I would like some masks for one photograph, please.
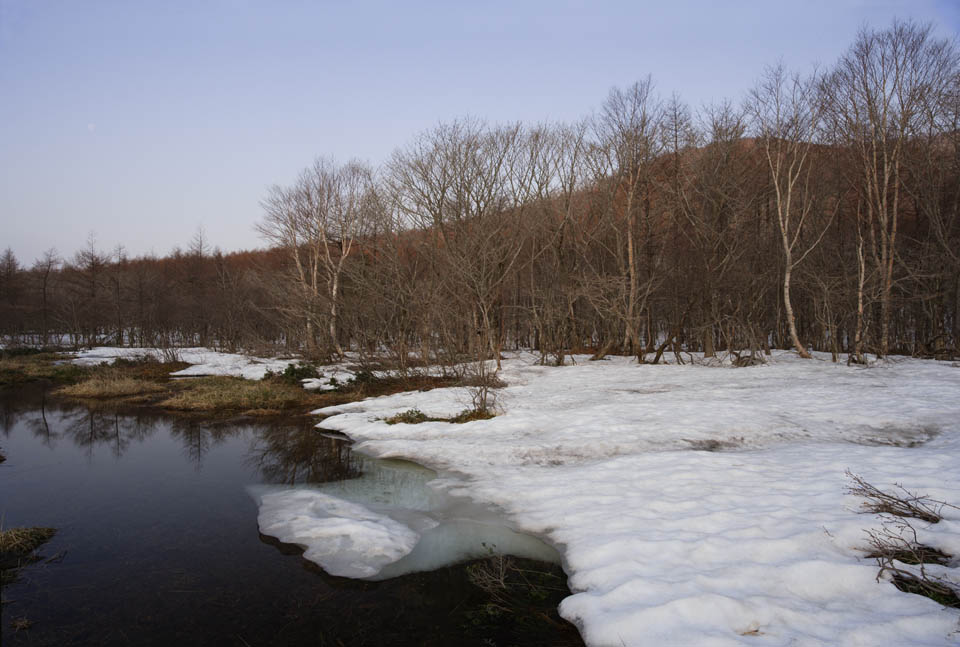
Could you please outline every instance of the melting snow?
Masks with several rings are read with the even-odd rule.
[[[506,361],[501,377],[510,385],[499,392],[500,417],[461,425],[434,423],[385,425],[384,418],[413,407],[431,416],[450,416],[471,401],[465,388],[399,394],[321,410],[324,428],[338,430],[361,442],[358,448],[376,456],[402,456],[449,473],[438,484],[451,493],[500,507],[519,529],[541,535],[561,551],[573,594],[561,604],[561,615],[577,624],[589,645],[956,645],[960,614],[926,598],[898,591],[889,581],[876,581],[877,567],[867,556],[865,528],[877,526],[873,516],[858,514],[859,500],[845,493],[847,468],[883,489],[897,483],[942,500],[960,502],[960,370],[946,363],[901,359],[866,368],[800,360],[777,352],[769,365],[738,369],[699,366],[639,365],[622,358],[558,368],[534,366],[529,356]],[[946,520],[936,525],[917,524],[923,542],[960,556],[960,510],[945,509]],[[941,572],[957,580],[957,568],[945,567]]]

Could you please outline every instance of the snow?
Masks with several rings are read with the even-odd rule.
[[[75,353],[74,363],[90,366],[111,362],[118,358],[134,359],[149,356],[160,360],[172,358],[192,365],[184,369],[170,374],[175,377],[222,376],[240,377],[253,380],[263,379],[267,371],[282,373],[289,364],[296,364],[299,360],[295,358],[265,358],[233,353],[225,353],[202,347],[168,349],[148,348],[96,347]],[[306,389],[329,390],[336,388],[330,381],[333,377],[342,384],[346,382],[354,376],[354,372],[347,368],[347,363],[320,367],[321,378],[306,379],[301,381]]]
[[[577,624],[589,645],[956,645],[960,615],[928,599],[900,591],[877,576],[876,563],[867,556],[865,529],[879,527],[875,517],[859,513],[860,501],[846,492],[846,468],[885,490],[898,483],[941,500],[960,502],[960,370],[949,364],[905,358],[865,367],[800,360],[787,353],[775,353],[768,365],[739,369],[690,365],[639,365],[622,357],[558,368],[537,366],[529,355],[506,360],[500,377],[509,385],[498,393],[499,417],[461,425],[439,422],[387,425],[384,418],[414,407],[431,416],[451,416],[470,405],[469,389],[443,389],[399,394],[320,410],[323,428],[340,431],[359,441],[358,449],[374,456],[409,458],[441,472],[431,487],[497,507],[517,529],[542,537],[561,552],[573,594],[561,603],[560,614]],[[916,523],[922,542],[960,555],[960,510],[945,508],[945,521],[935,525]],[[958,579],[957,560],[936,572]]]

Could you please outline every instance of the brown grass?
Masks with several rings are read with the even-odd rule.
[[[307,407],[316,405],[316,397],[300,387],[277,381],[253,381],[230,377],[212,377],[187,380],[179,383],[184,386],[174,394],[158,403],[160,407],[181,411],[243,411],[252,414],[273,413],[297,407]]]
[[[34,551],[53,537],[57,529],[42,527],[23,527],[4,530],[0,530],[0,552],[18,555],[26,555]]]
[[[406,424],[419,424],[425,422],[445,422],[457,424],[461,424],[478,420],[492,419],[496,415],[489,410],[484,411],[476,409],[467,409],[454,416],[448,418],[438,417],[430,417],[426,415],[418,409],[410,409],[396,414],[385,419],[384,422],[389,425],[401,423]]]
[[[71,397],[80,398],[116,398],[165,392],[165,386],[159,382],[135,378],[113,369],[100,369],[87,379],[79,383],[61,388],[58,393]]]
[[[71,383],[83,378],[87,374],[88,369],[67,362],[69,356],[51,352],[16,355],[0,352],[0,386],[21,384],[38,380],[49,380],[61,383]]]

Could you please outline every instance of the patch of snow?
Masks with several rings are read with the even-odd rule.
[[[346,384],[355,377],[355,373],[344,365],[333,364],[320,367],[318,370],[321,376],[320,378],[309,378],[301,380],[302,385],[306,390],[323,391],[334,390],[341,386]]]
[[[133,359],[145,357],[152,357],[161,360],[166,356],[173,355],[180,361],[190,364],[187,368],[170,374],[175,377],[222,376],[240,377],[253,380],[262,379],[268,371],[281,374],[289,364],[296,364],[299,360],[288,358],[266,358],[234,353],[225,353],[202,347],[173,349],[108,347],[97,347],[75,353],[74,363],[91,366],[112,362],[118,358]],[[304,387],[325,390],[336,388],[328,384],[332,376],[344,384],[355,374],[346,368],[346,363],[319,367],[319,371],[324,377],[319,380],[303,380]]]

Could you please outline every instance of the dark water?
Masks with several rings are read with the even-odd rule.
[[[374,583],[330,577],[289,549],[258,535],[256,504],[244,488],[255,483],[316,483],[355,477],[364,465],[344,442],[319,435],[309,418],[262,423],[209,421],[173,417],[155,412],[97,409],[56,400],[39,384],[29,388],[0,391],[0,447],[8,460],[0,465],[0,511],[3,527],[52,526],[59,532],[40,552],[50,560],[20,570],[17,581],[3,588],[2,645],[552,645],[581,644],[575,629],[557,617],[553,608],[564,595],[562,571],[553,566],[522,562],[546,584],[527,597],[512,593],[494,598],[470,582],[466,564]],[[14,621],[25,617],[31,628],[16,631]]]

